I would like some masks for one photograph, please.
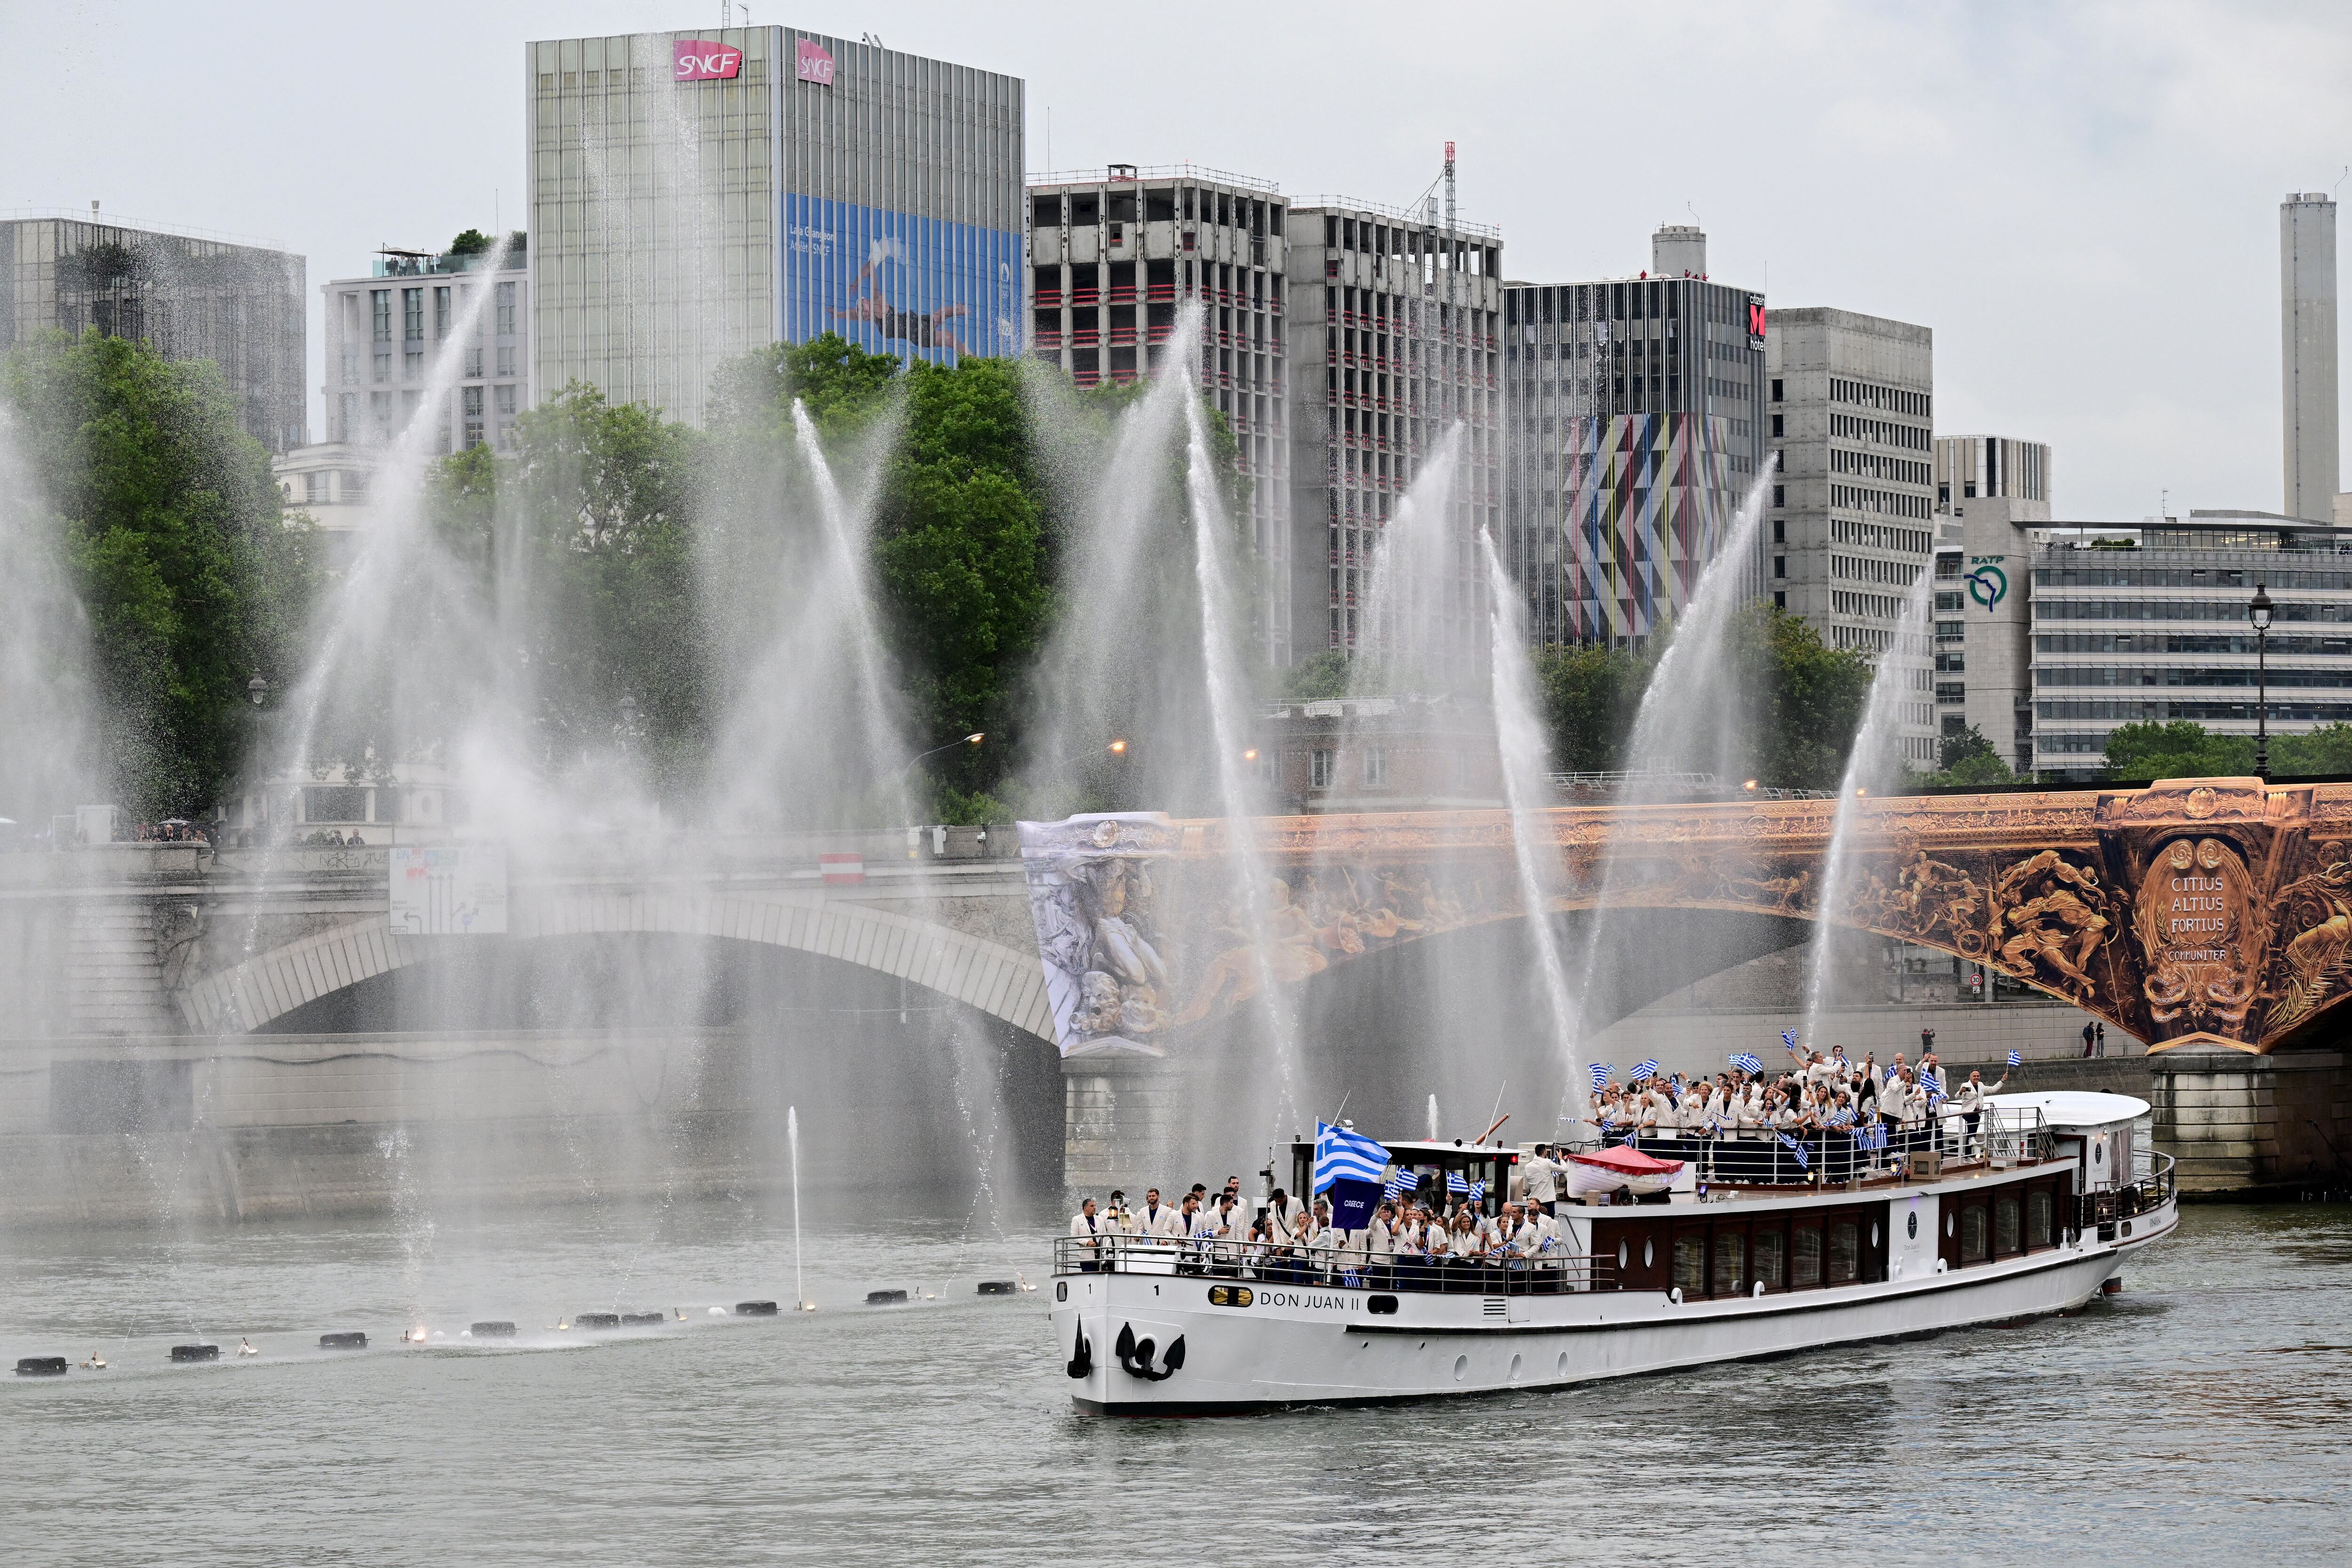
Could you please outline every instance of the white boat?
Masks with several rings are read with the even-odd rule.
[[[1596,1192],[1556,1205],[1566,1253],[1493,1264],[1365,1266],[1355,1255],[1119,1237],[1057,1242],[1050,1317],[1075,1405],[1090,1414],[1188,1416],[1548,1387],[2070,1312],[2118,1284],[2129,1257],[2171,1233],[2178,1213],[2170,1158],[2135,1147],[2147,1102],[2122,1095],[2062,1092],[1995,1096],[1973,1132],[1954,1114],[1920,1131],[1915,1150],[1874,1151],[1818,1138],[1801,1168],[1776,1143],[1694,1141],[1664,1152],[1687,1154],[1669,1190],[1632,1203]],[[1499,1146],[1390,1142],[1391,1167],[1444,1193],[1450,1173],[1485,1184],[1486,1212],[1497,1211],[1519,1152]],[[1290,1144],[1294,1193],[1307,1190],[1313,1146]]]

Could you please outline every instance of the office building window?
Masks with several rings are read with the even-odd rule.
[[[463,374],[467,378],[478,378],[482,376],[484,361],[482,348],[478,344],[470,344],[466,348],[463,363]]]
[[[495,388],[495,403],[498,413],[503,417],[512,417],[518,411],[518,388],[512,384],[501,384]]]
[[[424,336],[424,290],[421,287],[402,289],[403,300],[403,331],[404,340],[411,342],[421,342]]]
[[[403,358],[403,380],[412,382],[422,380],[424,358],[422,349],[418,347],[410,347],[404,353]]]
[[[388,289],[371,290],[373,342],[388,344],[392,337],[392,291]]]
[[[434,334],[436,340],[446,338],[449,333],[451,322],[451,289],[446,285],[434,288]]]
[[[1314,749],[1310,754],[1309,785],[1313,788],[1328,788],[1331,783],[1333,753],[1329,749]]]
[[[389,382],[392,378],[391,372],[392,357],[388,348],[374,353],[372,374],[373,381],[379,384]]]
[[[496,352],[496,374],[503,378],[516,375],[517,350],[513,345],[500,345]]]
[[[512,282],[501,282],[496,285],[495,309],[496,312],[495,331],[499,336],[510,336],[516,331],[517,306],[517,286]]]
[[[314,471],[304,475],[305,491],[305,500],[309,503],[320,503],[328,499],[327,475],[322,471]]]
[[[345,348],[341,353],[341,379],[344,384],[357,384],[361,378],[359,352],[354,348]]]
[[[1364,752],[1364,784],[1369,787],[1385,787],[1388,783],[1388,767],[1384,749],[1372,748]]]
[[[1773,561],[1773,576],[1777,579],[1784,579],[1787,575],[1785,556],[1774,556]]]

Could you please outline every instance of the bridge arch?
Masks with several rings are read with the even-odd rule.
[[[633,933],[698,936],[743,942],[823,955],[903,979],[973,1007],[1046,1041],[1053,1037],[1043,972],[1036,956],[947,926],[861,902],[806,893],[747,891],[710,896],[563,889],[517,900],[510,912],[509,937],[518,939]],[[176,999],[184,1022],[196,1034],[252,1031],[311,1001],[445,952],[449,942],[482,939],[415,937],[394,931],[379,913],[328,927],[196,979]]]

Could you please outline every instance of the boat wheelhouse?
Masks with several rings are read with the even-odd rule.
[[[1736,1139],[1698,1150],[1574,1151],[1568,1163],[1594,1175],[1555,1206],[1558,1241],[1539,1250],[1440,1260],[1297,1245],[1116,1236],[1057,1242],[1051,1318],[1075,1404],[1087,1412],[1130,1415],[1211,1414],[1551,1386],[2072,1311],[2118,1283],[2126,1257],[2168,1234],[2178,1220],[2170,1159],[2135,1147],[2147,1102],[2116,1094],[2056,1093],[1994,1096],[1973,1125],[1956,1112],[1845,1162],[1759,1160]],[[1520,1151],[1492,1145],[1386,1141],[1388,1183],[1498,1215],[1523,1163]],[[1314,1146],[1288,1147],[1295,1191],[1307,1190]]]

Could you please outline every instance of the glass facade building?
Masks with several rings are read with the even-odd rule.
[[[1764,298],[1704,279],[1704,236],[1679,228],[1660,232],[1653,250],[1695,260],[1683,274],[1552,286],[1511,282],[1503,289],[1506,457],[1500,545],[1527,601],[1528,629],[1538,644],[1640,647],[1687,604],[1700,574],[1724,546],[1740,502],[1763,471]],[[1750,564],[1749,593],[1762,591],[1762,549]]]
[[[532,42],[525,47],[531,132],[531,385],[544,398],[577,378],[617,400],[648,400],[674,417],[699,422],[712,374],[726,360],[777,341],[803,342],[831,331],[872,352],[948,363],[963,354],[1017,354],[1022,342],[1023,83],[1017,79],[779,26]]]
[[[264,247],[68,216],[0,219],[0,348],[22,342],[48,329],[143,340],[169,361],[210,361],[217,366],[236,405],[240,427],[276,455],[303,445],[306,430],[305,258]]]
[[[2216,732],[2252,735],[2257,727],[2257,643],[2247,607],[2257,584],[2266,586],[2276,605],[2267,652],[2268,720],[2273,734],[2352,721],[2352,532],[2282,518],[2192,513],[2189,518],[2117,530],[2055,523],[2032,553],[2033,764],[2048,777],[2095,776],[2104,768],[2105,738],[2119,723],[2193,721]]]

